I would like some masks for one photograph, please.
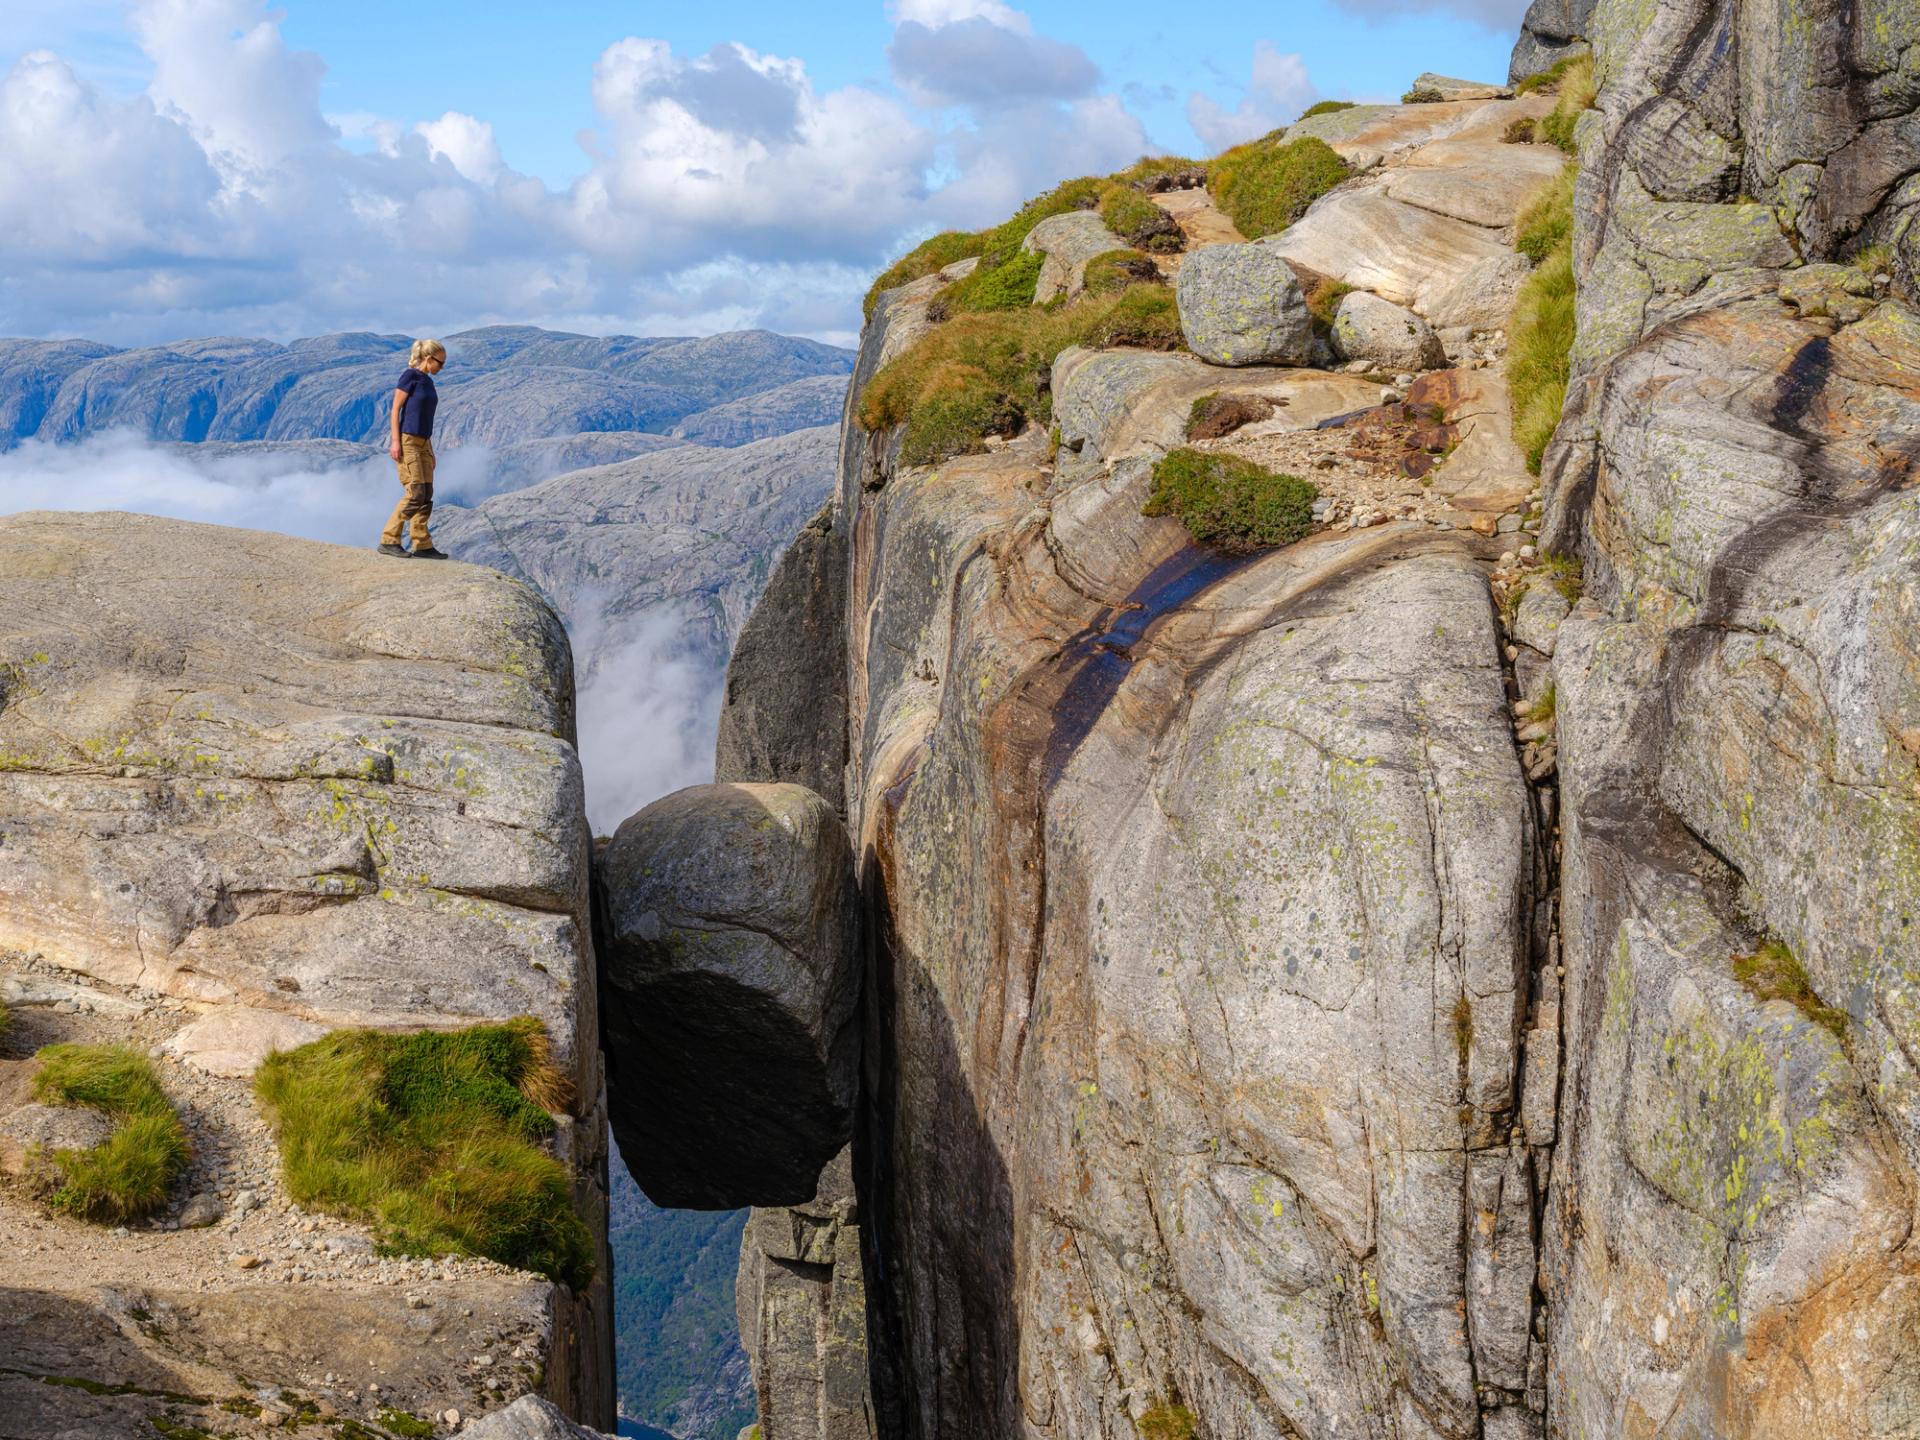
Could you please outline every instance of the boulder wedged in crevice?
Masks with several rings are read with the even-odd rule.
[[[688,788],[657,801],[625,822],[595,859],[596,919],[612,1128],[632,1175],[657,1205],[711,1209],[799,1203],[813,1197],[821,1168],[848,1142],[856,1076],[856,899],[850,846],[831,804],[803,785],[718,784]]]

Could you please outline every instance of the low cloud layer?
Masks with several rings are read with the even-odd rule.
[[[1078,47],[1035,34],[1025,14],[996,0],[901,0],[891,58],[898,88],[817,87],[803,62],[730,43],[690,56],[657,39],[627,37],[581,68],[600,122],[583,140],[580,175],[561,190],[507,167],[485,115],[325,117],[320,106],[323,59],[288,46],[264,0],[134,0],[127,25],[153,68],[145,93],[118,99],[88,84],[60,54],[36,50],[0,78],[0,331],[138,343],[196,333],[289,334],[360,328],[428,333],[501,319],[590,330],[703,331],[745,324],[845,338],[865,276],[908,236],[931,225],[985,223],[1067,173],[1124,165],[1145,147],[1145,133]]]

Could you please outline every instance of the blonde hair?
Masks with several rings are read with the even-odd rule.
[[[439,359],[444,363],[447,351],[438,339],[422,338],[414,341],[410,350],[408,363],[412,367],[418,368],[428,359]]]

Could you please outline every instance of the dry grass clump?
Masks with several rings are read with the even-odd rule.
[[[1514,86],[1515,96],[1521,96],[1541,90],[1555,94],[1562,79],[1570,68],[1579,60],[1587,57],[1585,52],[1562,57],[1549,68],[1524,78]]]
[[[980,254],[979,237],[973,232],[948,231],[932,236],[882,272],[871,285],[863,303],[863,314],[870,319],[880,293],[935,273],[956,261]]]
[[[1300,117],[1302,121],[1319,115],[1339,112],[1356,107],[1354,102],[1335,100],[1323,100],[1312,105],[1305,110]]]
[[[538,1021],[528,1018],[456,1031],[395,1035],[367,1030],[338,1031],[308,1045],[269,1057],[256,1077],[256,1092],[277,1130],[287,1191],[304,1206],[368,1221],[380,1229],[384,1245],[397,1253],[429,1255],[451,1252],[485,1256],[581,1288],[594,1274],[594,1246],[588,1230],[572,1207],[570,1173],[541,1144],[555,1129],[549,1112],[567,1104],[567,1083],[549,1062],[547,1036]]]
[[[1154,466],[1152,491],[1141,513],[1148,516],[1171,515],[1181,521],[1195,542],[1234,552],[1287,544],[1303,538],[1312,528],[1312,505],[1318,493],[1313,485],[1295,476],[1277,473],[1242,457],[1181,447],[1167,453]]]
[[[1433,87],[1419,87],[1408,90],[1401,98],[1401,104],[1415,104],[1442,103],[1446,100],[1442,92]]]
[[[69,1043],[46,1046],[37,1053],[41,1065],[33,1080],[35,1097],[44,1103],[89,1106],[118,1122],[106,1142],[87,1149],[61,1149],[39,1159],[52,1207],[89,1220],[119,1222],[148,1214],[164,1205],[174,1182],[190,1158],[191,1148],[184,1129],[148,1058],[123,1046]]]
[[[1314,201],[1351,176],[1351,167],[1326,142],[1312,136],[1281,144],[1271,135],[1226,151],[1210,164],[1208,186],[1218,206],[1248,239],[1281,232],[1301,217]]]
[[[1571,155],[1575,151],[1574,130],[1580,115],[1592,107],[1597,95],[1592,56],[1584,54],[1565,62],[1556,83],[1557,97],[1555,109],[1538,123],[1539,138],[1554,144]]]
[[[1538,265],[1557,249],[1570,245],[1573,220],[1573,194],[1578,167],[1569,165],[1562,168],[1552,184],[1520,211],[1515,220],[1515,248]]]

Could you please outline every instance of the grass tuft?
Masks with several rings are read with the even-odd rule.
[[[1032,305],[1040,272],[1045,262],[1045,255],[1020,249],[1000,263],[990,266],[985,260],[968,276],[945,289],[941,296],[948,314],[1020,309]]]
[[[1735,977],[1760,1000],[1783,999],[1795,1006],[1810,1020],[1828,1030],[1836,1039],[1845,1040],[1849,1016],[1845,1011],[1827,1004],[1815,993],[1804,968],[1788,946],[1777,940],[1767,940],[1752,954],[1732,957]]]
[[[1402,104],[1444,103],[1445,98],[1440,90],[1430,87],[1416,87],[1404,93],[1401,99]]]
[[[1515,96],[1522,96],[1542,89],[1552,94],[1568,71],[1584,55],[1576,54],[1563,57],[1548,69],[1524,78],[1514,86]]]
[[[863,303],[863,315],[870,319],[881,293],[934,273],[955,262],[981,253],[979,236],[971,232],[950,231],[937,234],[923,242],[880,274],[871,285]]]
[[[1314,201],[1348,178],[1352,168],[1329,146],[1319,138],[1309,137],[1278,145],[1269,137],[1227,150],[1210,165],[1208,186],[1218,204],[1248,240],[1280,232],[1300,218]]]
[[[398,1036],[365,1030],[338,1031],[297,1049],[268,1057],[256,1076],[256,1092],[277,1130],[287,1191],[301,1205],[372,1222],[392,1250],[417,1256],[454,1252],[483,1256],[581,1288],[595,1268],[592,1238],[571,1205],[571,1176],[541,1145],[555,1127],[546,1105],[566,1101],[567,1085],[548,1059],[545,1033],[529,1017],[504,1024]]]
[[[1892,247],[1882,243],[1865,247],[1854,255],[1851,262],[1860,273],[1870,276],[1880,273],[1890,273],[1894,257]]]
[[[1083,284],[1085,291],[1095,295],[1115,294],[1131,285],[1140,283],[1155,284],[1165,283],[1153,260],[1133,250],[1117,249],[1094,257],[1087,262]]]
[[[1463,1066],[1469,1062],[1472,1037],[1472,1007],[1469,997],[1463,992],[1457,999],[1451,1011],[1452,1032],[1458,1059]]]
[[[1553,183],[1519,211],[1515,223],[1515,248],[1538,265],[1545,261],[1556,249],[1570,245],[1573,221],[1573,193],[1578,169],[1570,165],[1564,167]]]
[[[1297,272],[1301,281],[1305,304],[1314,319],[1329,329],[1333,326],[1340,303],[1355,287],[1348,283],[1317,272],[1303,273]]]
[[[1532,144],[1537,138],[1537,122],[1534,118],[1522,116],[1510,122],[1502,136],[1504,142],[1510,144]]]
[[[1514,440],[1526,454],[1529,471],[1539,475],[1544,451],[1558,425],[1570,375],[1570,354],[1576,331],[1575,286],[1572,258],[1573,195],[1577,167],[1568,165],[1550,189],[1523,211],[1516,221],[1516,247],[1536,259],[1536,269],[1521,288],[1508,326],[1509,338],[1506,371],[1511,397]]]
[[[1099,212],[1109,229],[1135,247],[1162,253],[1177,251],[1184,247],[1184,235],[1171,215],[1136,189],[1122,183],[1108,183],[1101,192]]]
[[[1334,113],[1355,107],[1355,102],[1335,100],[1323,100],[1308,107],[1299,118],[1303,120],[1324,114]]]
[[[1068,347],[1121,345],[1168,350],[1180,344],[1178,310],[1170,288],[1159,284],[1136,284],[1112,294],[1088,294],[1059,309],[1028,306],[1020,310],[959,315],[928,332],[880,371],[861,394],[858,413],[861,426],[875,432],[905,423],[900,460],[907,465],[927,465],[955,455],[978,452],[985,435],[1014,435],[1027,423],[1046,425],[1051,421],[1050,371],[1056,357]]]
[[[1592,56],[1586,53],[1567,62],[1556,83],[1557,97],[1555,109],[1538,123],[1539,138],[1554,144],[1571,155],[1575,151],[1574,130],[1580,115],[1593,106],[1597,94]]]
[[[1576,557],[1556,554],[1544,557],[1536,573],[1539,578],[1552,585],[1570,606],[1578,603],[1583,592],[1582,562]]]
[[[1312,529],[1312,504],[1318,493],[1313,485],[1295,476],[1277,473],[1241,457],[1180,447],[1164,455],[1154,466],[1152,491],[1141,513],[1148,516],[1170,515],[1182,521],[1194,542],[1232,551],[1287,545],[1302,538]]]
[[[118,1123],[106,1142],[86,1150],[60,1149],[51,1157],[60,1181],[48,1200],[54,1208],[93,1221],[123,1221],[150,1213],[164,1205],[173,1183],[190,1158],[191,1148],[185,1130],[146,1056],[125,1047],[94,1044],[58,1044],[41,1048],[33,1092],[43,1103],[81,1105],[100,1110]]]

